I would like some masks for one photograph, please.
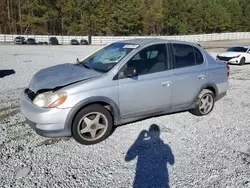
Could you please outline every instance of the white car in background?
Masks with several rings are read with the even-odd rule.
[[[217,55],[216,60],[231,64],[235,64],[244,65],[246,63],[250,63],[250,46],[236,46],[238,47],[234,47],[228,48],[226,52],[221,53]]]

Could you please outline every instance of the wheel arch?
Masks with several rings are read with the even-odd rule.
[[[204,89],[207,89],[213,92],[215,96],[215,98],[217,98],[219,91],[218,90],[218,86],[217,88],[216,84],[212,83],[207,83],[209,84],[204,84],[199,93]]]
[[[213,92],[215,97],[215,100],[217,100],[219,93],[218,89],[216,85],[217,84],[211,83],[206,83],[208,84],[204,84],[201,88],[196,95],[194,101],[194,105],[196,101],[196,100],[200,93],[203,89],[207,89]]]
[[[111,112],[113,118],[114,124],[115,126],[120,120],[120,112],[118,106],[113,100],[106,97],[96,96],[98,97],[91,97],[83,100],[77,103],[70,111],[66,119],[65,126],[68,130],[71,130],[73,122],[77,113],[85,107],[94,104],[100,104],[102,105]]]

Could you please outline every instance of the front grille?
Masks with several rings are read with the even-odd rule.
[[[32,91],[28,88],[26,90],[25,88],[25,93],[30,100],[33,101],[37,95],[36,93]]]
[[[218,59],[222,61],[228,61],[233,58],[231,57],[225,57],[217,56]]]

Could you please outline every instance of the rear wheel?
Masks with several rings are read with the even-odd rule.
[[[73,125],[72,129],[73,137],[78,143],[85,145],[89,145],[96,144],[106,139],[110,134],[112,130],[113,124],[113,120],[112,116],[108,110],[101,105],[98,104],[94,104],[82,109],[76,116]]]
[[[244,65],[245,63],[245,57],[242,57],[240,61],[240,65]]]
[[[212,91],[207,89],[203,89],[199,95],[197,99],[197,101],[194,109],[190,110],[190,113],[197,116],[204,116],[209,114],[213,109],[215,101],[215,97],[213,92]]]

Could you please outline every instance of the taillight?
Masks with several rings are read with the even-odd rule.
[[[228,78],[230,74],[230,68],[228,64],[227,65],[227,74]]]

